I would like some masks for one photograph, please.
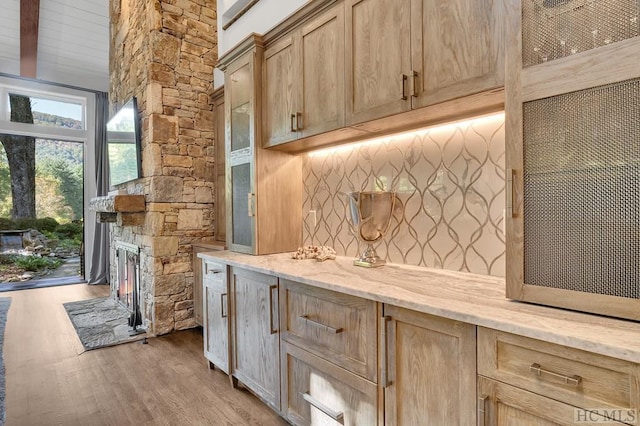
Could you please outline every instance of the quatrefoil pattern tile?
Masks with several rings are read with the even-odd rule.
[[[361,144],[306,154],[303,163],[304,195],[303,199],[304,231],[304,244],[332,245],[340,255],[355,257],[364,247],[358,243],[348,221],[347,198],[346,193],[353,191],[378,190],[395,190],[404,208],[398,209],[388,234],[376,247],[378,255],[390,262],[501,276],[505,274],[505,239],[503,229],[505,202],[505,154],[504,115],[493,116],[386,138]],[[316,225],[308,213],[311,209],[316,211]]]

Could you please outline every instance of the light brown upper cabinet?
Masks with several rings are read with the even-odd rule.
[[[411,56],[410,33],[411,12],[409,0],[347,0],[346,17],[346,68],[347,124],[354,124],[410,110],[408,73],[411,71]]]
[[[263,71],[263,90],[265,95],[263,100],[265,148],[343,127],[344,121],[344,4],[340,2],[276,41],[266,49]]]
[[[263,93],[260,86],[262,71],[264,48],[261,35],[252,34],[219,60],[218,67],[225,72],[224,106],[225,110],[225,167],[227,246],[230,250],[257,255],[292,251],[300,246],[302,237],[302,216],[300,210],[294,207],[302,203],[302,179],[301,158],[281,152],[262,149],[262,118],[261,109]]]
[[[444,2],[432,0],[347,0],[346,19],[346,115],[347,125],[356,124],[503,86],[504,77],[504,0],[455,0]]]

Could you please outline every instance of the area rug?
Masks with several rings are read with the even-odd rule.
[[[139,340],[149,336],[145,334],[130,336],[128,322],[130,312],[111,297],[99,298],[65,303],[64,306],[83,346],[86,351]]]
[[[2,297],[4,298],[0,298],[0,426],[5,425],[5,375],[3,355],[2,351],[4,340],[4,335],[7,316],[11,301],[11,298]]]

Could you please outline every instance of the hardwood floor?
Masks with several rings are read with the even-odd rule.
[[[3,350],[6,374],[6,426],[67,425],[281,425],[288,424],[248,392],[231,388],[227,376],[219,371],[210,370],[203,355],[202,336],[200,330],[188,330],[149,340],[147,346],[138,342],[84,352],[79,340],[62,304],[69,301],[88,299],[108,295],[108,286],[76,285],[2,293],[2,296],[13,298],[8,317]]]

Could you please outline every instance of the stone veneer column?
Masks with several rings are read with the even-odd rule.
[[[110,0],[111,20],[110,83],[110,99],[113,111],[131,96],[137,96],[141,117],[143,178],[121,186],[129,193],[144,194],[146,198],[145,225],[130,227],[112,226],[112,238],[141,246],[141,309],[147,326],[157,335],[195,326],[193,306],[193,273],[191,263],[191,242],[214,240],[214,122],[213,102],[210,96],[214,67],[217,57],[216,12],[214,0]],[[112,249],[112,283],[115,279],[114,253]]]

